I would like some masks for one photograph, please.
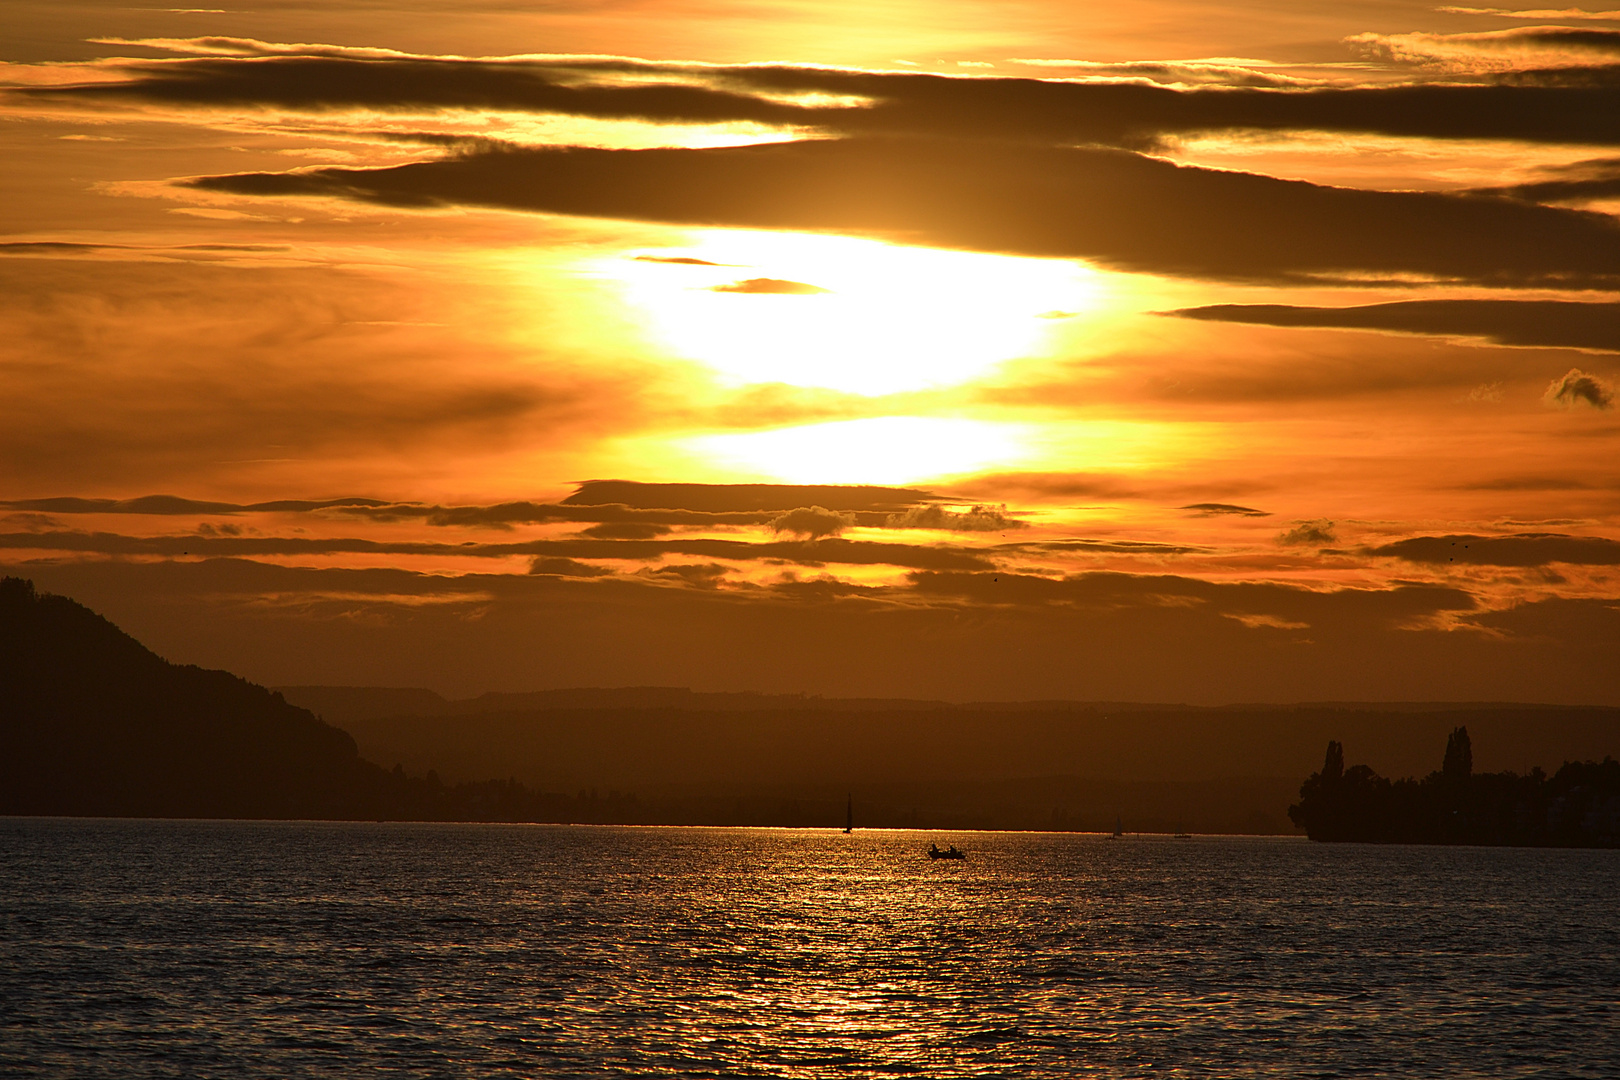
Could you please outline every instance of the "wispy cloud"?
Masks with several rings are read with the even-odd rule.
[[[1576,348],[1620,352],[1620,303],[1513,299],[1429,299],[1335,308],[1276,305],[1216,305],[1172,311],[1166,314],[1201,320],[1241,322],[1275,326],[1322,327],[1381,330],[1423,334],[1476,337],[1504,345]]]
[[[1322,546],[1336,543],[1338,539],[1334,521],[1322,519],[1318,520],[1301,522],[1278,536],[1277,543],[1289,546]]]
[[[831,290],[807,283],[782,279],[759,277],[713,286],[710,291],[724,293],[761,295],[811,295],[829,293]]]
[[[1269,512],[1244,506],[1234,504],[1211,502],[1189,504],[1178,509],[1198,512],[1198,516],[1225,516],[1258,517],[1270,516]]]
[[[1620,21],[1620,10],[1591,10],[1579,8],[1565,8],[1513,9],[1484,7],[1442,6],[1435,9],[1439,12],[1449,14],[1491,16],[1515,19],[1534,20],[1591,21]]]
[[[853,514],[835,512],[819,506],[809,506],[794,509],[770,520],[770,528],[777,533],[789,533],[814,539],[829,536],[836,536],[856,523]]]
[[[1571,28],[1547,26],[1461,34],[1412,33],[1390,34],[1366,33],[1348,39],[1348,43],[1365,52],[1387,60],[1426,66],[1446,71],[1484,73],[1569,65],[1587,65],[1620,55],[1620,30]]]
[[[912,508],[900,514],[889,515],[885,522],[886,527],[904,529],[928,529],[959,532],[1001,532],[1025,527],[1025,523],[1009,515],[1005,506],[976,505],[963,512],[949,510],[936,503]]]
[[[1557,379],[1548,387],[1544,399],[1548,404],[1568,407],[1583,404],[1599,409],[1609,409],[1613,404],[1615,393],[1613,386],[1605,380],[1572,367],[1569,372]]]

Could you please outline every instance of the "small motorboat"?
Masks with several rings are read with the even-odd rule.
[[[953,845],[946,850],[942,850],[931,844],[926,856],[931,859],[941,859],[964,860],[968,856]]]

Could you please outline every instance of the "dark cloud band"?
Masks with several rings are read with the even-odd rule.
[[[1620,223],[1605,215],[1477,196],[1349,190],[1247,174],[1186,167],[1122,151],[1005,145],[992,155],[981,144],[948,140],[850,139],[694,150],[512,149],[379,169],[328,168],[288,173],[242,173],[186,181],[201,190],[251,196],[324,196],[410,208],[462,205],[689,225],[835,230],[951,248],[1091,259],[1120,269],[1210,278],[1285,281],[1415,275],[1487,284],[1603,285],[1620,282]]]
[[[1561,534],[1526,533],[1506,536],[1452,535],[1410,538],[1370,549],[1370,554],[1395,557],[1412,562],[1430,564],[1456,563],[1513,567],[1535,567],[1557,562],[1584,565],[1620,565],[1620,541],[1597,537],[1584,537]]]
[[[116,62],[125,78],[15,91],[38,99],[61,101],[130,101],[177,107],[277,108],[315,112],[343,109],[401,111],[504,110],[671,123],[754,122],[787,128],[809,127],[840,135],[931,135],[1145,148],[1172,136],[1218,131],[1328,131],[1445,139],[1508,139],[1545,143],[1620,145],[1620,68],[1592,67],[1518,73],[1485,85],[1420,84],[1383,87],[1270,88],[1249,86],[1256,73],[1234,68],[1224,86],[1188,89],[1133,83],[949,77],[925,74],[768,66],[710,67],[564,58],[555,61],[462,59],[420,56],[366,57],[323,54],[318,49],[307,55],[214,56],[142,63]],[[836,103],[794,101],[806,94],[832,95]]]
[[[148,515],[233,514],[251,512],[306,512],[329,509],[380,508],[390,505],[382,500],[359,498],[344,498],[324,500],[281,500],[246,504],[195,500],[175,496],[155,495],[119,500],[66,497],[0,501],[0,509],[66,514],[137,514]]]
[[[327,539],[206,534],[147,537],[102,532],[50,531],[0,534],[0,549],[53,551],[162,557],[201,556],[249,558],[283,556],[328,556],[345,554],[479,558],[531,557],[652,562],[672,555],[747,562],[767,560],[799,565],[884,565],[923,570],[989,570],[995,561],[970,549],[946,546],[872,542],[827,538],[750,543],[745,541],[703,538],[681,540],[597,538],[549,539],[496,543],[390,542],[350,538]]]
[[[1377,330],[1424,334],[1481,337],[1503,345],[1580,348],[1620,352],[1620,303],[1591,303],[1563,301],[1481,300],[1419,300],[1340,308],[1308,307],[1280,305],[1218,305],[1178,310],[1168,314],[1194,319],[1291,327],[1311,327]]]

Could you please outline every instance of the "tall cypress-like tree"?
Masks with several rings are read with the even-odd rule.
[[[1324,764],[1320,775],[1325,782],[1336,782],[1342,778],[1344,771],[1344,756],[1342,744],[1337,740],[1328,742]]]
[[[1458,726],[1449,736],[1442,769],[1443,776],[1449,780],[1466,781],[1470,778],[1472,770],[1471,743],[1466,726]]]

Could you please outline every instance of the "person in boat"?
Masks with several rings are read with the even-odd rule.
[[[929,853],[931,857],[938,857],[941,853],[937,847],[937,844],[931,843]]]

